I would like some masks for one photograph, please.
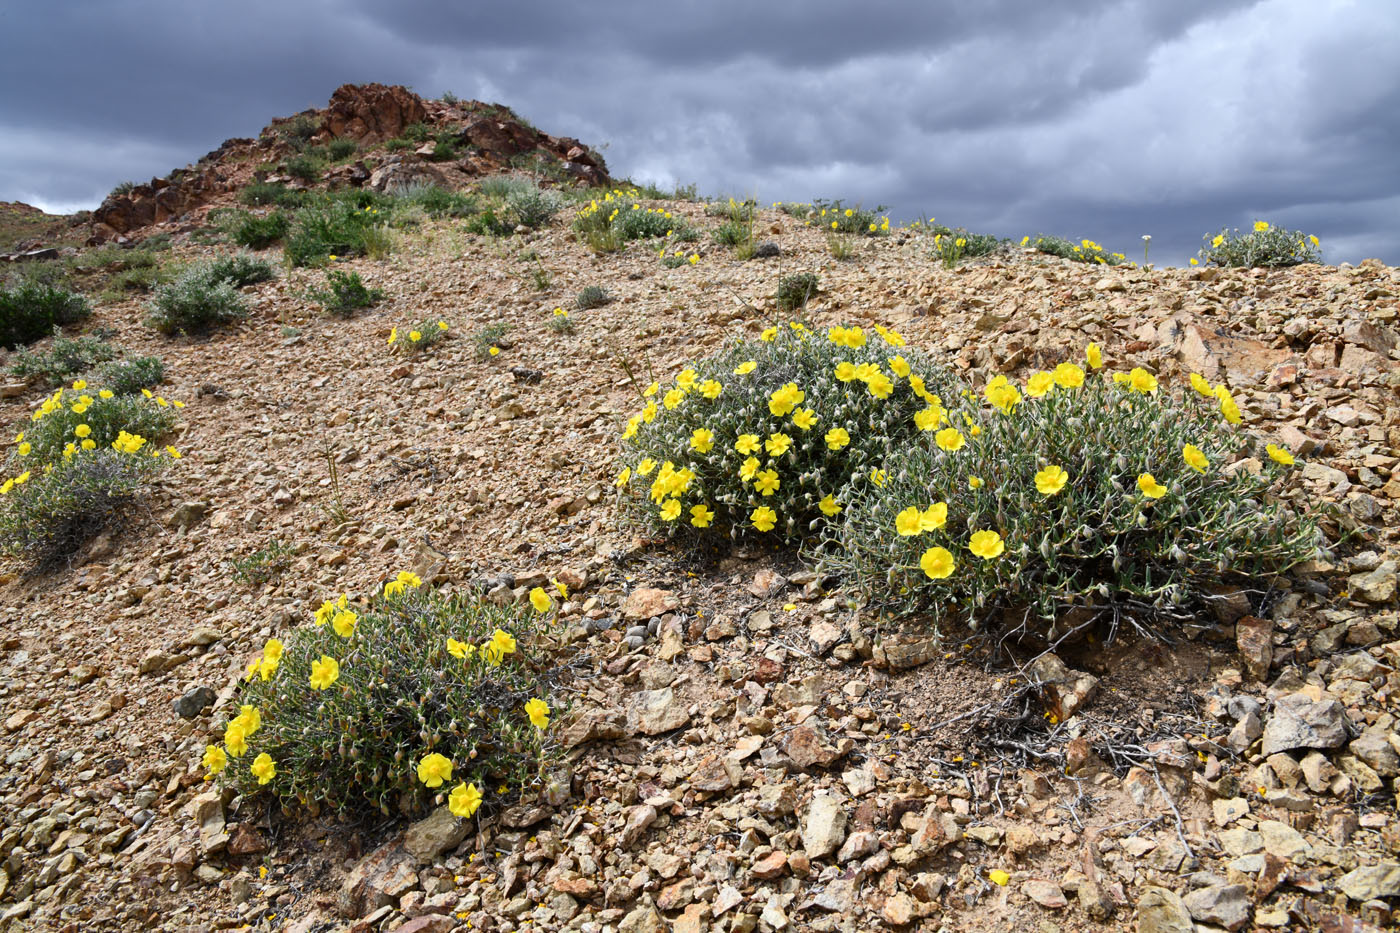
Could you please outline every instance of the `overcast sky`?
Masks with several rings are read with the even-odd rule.
[[[93,207],[120,180],[144,180],[193,161],[228,137],[254,135],[270,118],[324,105],[341,82],[403,83],[432,98],[445,92],[509,105],[548,133],[576,136],[604,152],[615,176],[671,184],[695,183],[702,194],[756,195],[761,201],[830,198],[889,205],[896,220],[928,215],[953,226],[1011,237],[1040,232],[1090,239],[1140,260],[1144,233],[1157,263],[1183,264],[1207,232],[1264,219],[1322,237],[1326,261],[1400,260],[1400,3],[1395,0],[957,0],[716,0],[687,4],[521,0],[506,5],[416,0],[253,0],[216,4],[193,0],[48,0],[0,6],[0,200],[20,200],[60,212]]]

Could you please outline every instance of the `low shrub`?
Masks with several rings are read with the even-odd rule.
[[[839,199],[829,201],[821,199],[815,199],[809,216],[812,222],[825,229],[839,233],[869,236],[881,236],[889,234],[889,220],[887,216],[882,218],[877,216],[887,208],[878,205],[873,211],[864,209],[859,205],[848,207]]]
[[[1211,265],[1248,268],[1265,267],[1283,267],[1322,261],[1317,236],[1306,236],[1301,232],[1273,226],[1263,221],[1256,221],[1251,231],[1242,234],[1238,229],[1232,230],[1223,229],[1215,235],[1206,234],[1207,245],[1199,251],[1200,262]]]
[[[128,453],[108,447],[86,451],[55,463],[46,473],[28,470],[0,484],[0,552],[42,566],[74,554],[83,543],[112,522],[129,514],[134,503],[170,458],[148,456],[142,449]]]
[[[990,254],[1002,246],[1005,241],[991,235],[974,234],[960,228],[946,233],[940,232],[934,234],[934,256],[940,259],[946,267],[952,268],[964,259],[975,258]]]
[[[498,354],[505,336],[510,329],[510,325],[503,321],[496,321],[479,329],[472,337],[475,355],[478,360],[484,360]]]
[[[659,207],[643,207],[635,190],[624,191],[619,189],[606,193],[602,199],[594,199],[576,213],[573,222],[573,229],[577,237],[595,252],[608,252],[620,249],[631,240],[664,238],[688,242],[697,239],[699,234],[684,218]]]
[[[298,208],[306,205],[310,197],[310,192],[287,188],[284,184],[278,183],[255,182],[244,187],[239,193],[239,202],[249,206],[274,206],[288,208]]]
[[[549,193],[531,185],[528,189],[520,189],[513,192],[506,198],[506,203],[511,213],[518,224],[534,229],[547,225],[560,208],[558,200]]]
[[[879,327],[871,336],[859,327],[836,327],[821,336],[798,323],[768,328],[758,341],[741,341],[683,370],[669,387],[648,386],[642,411],[630,419],[623,434],[623,469],[617,481],[625,499],[648,525],[664,533],[750,536],[790,543],[801,543],[842,512],[852,479],[884,466],[889,450],[908,443],[944,411],[942,398],[957,399],[952,378],[923,355],[905,350],[902,336]]]
[[[401,331],[396,325],[391,331],[388,344],[401,353],[414,354],[423,352],[447,337],[450,329],[446,321],[436,320],[428,320],[406,327]]]
[[[291,567],[291,559],[296,553],[296,549],[275,538],[264,547],[242,557],[234,558],[229,561],[233,576],[236,581],[245,585],[262,586],[272,582],[277,579]]]
[[[90,307],[82,296],[52,285],[34,282],[23,282],[11,288],[0,288],[0,346],[14,348],[31,343],[52,333],[54,328],[75,324],[90,315]]]
[[[1023,246],[1028,244],[1039,252],[1075,261],[1115,266],[1129,262],[1123,253],[1107,253],[1100,244],[1088,239],[1083,239],[1077,244],[1060,237],[1038,235],[1033,238],[1025,238],[1021,241]]]
[[[216,327],[233,323],[248,315],[245,303],[232,283],[225,279],[213,278],[210,274],[208,264],[201,264],[185,270],[174,282],[158,288],[149,306],[150,312],[146,322],[162,334],[203,334]]]
[[[346,138],[336,138],[327,143],[326,150],[328,157],[332,160],[338,162],[349,159],[358,154],[359,149],[358,145],[354,140]]]
[[[729,220],[723,223],[712,232],[712,237],[717,244],[734,247],[752,241],[752,225],[751,221]]]
[[[575,305],[580,310],[588,310],[604,306],[614,300],[602,286],[591,285],[579,290],[575,300]]]
[[[276,276],[273,269],[268,261],[243,253],[222,256],[210,262],[204,267],[207,278],[210,282],[227,281],[236,288],[271,280]]]
[[[324,161],[311,155],[304,154],[288,158],[283,167],[285,172],[292,177],[307,183],[313,183],[319,181],[326,166]]]
[[[245,212],[228,224],[228,235],[238,245],[254,249],[264,249],[285,238],[290,225],[290,217],[281,211],[275,211],[269,214],[261,216]]]
[[[327,273],[325,288],[311,291],[310,297],[322,305],[327,312],[339,316],[348,316],[356,310],[371,307],[383,300],[386,295],[381,289],[366,287],[357,272],[333,270]]]
[[[1317,527],[1271,499],[1269,493],[1293,458],[1230,427],[1239,415],[1227,391],[1194,375],[1196,390],[1173,396],[1143,369],[1108,376],[1067,363],[1032,376],[1020,390],[1000,376],[986,387],[986,405],[973,400],[949,414],[949,424],[891,452],[882,483],[860,475],[847,492],[842,524],[828,527],[822,550],[824,570],[839,573],[875,610],[930,612],[935,623],[948,618],[1058,638],[1078,623],[1065,610],[1129,610],[1121,616],[1150,631],[1153,615],[1209,601],[1211,588],[1224,580],[1252,579],[1281,572],[1316,554]]]
[[[789,312],[803,308],[818,291],[820,283],[816,274],[803,272],[790,275],[780,278],[776,294],[776,299],[779,309]]]
[[[297,151],[303,150],[320,129],[320,122],[318,118],[310,114],[303,113],[290,118],[280,125],[277,134]]]
[[[100,336],[63,337],[61,330],[55,329],[53,342],[48,349],[37,351],[25,350],[17,353],[10,365],[10,373],[21,379],[37,379],[54,387],[101,363],[114,359],[118,350]]]
[[[326,601],[312,624],[292,630],[284,642],[271,638],[250,668],[239,695],[239,713],[224,725],[222,744],[206,748],[203,766],[243,793],[269,792],[283,804],[348,811],[368,807],[387,815],[422,813],[444,798],[454,815],[470,817],[485,798],[489,806],[504,790],[535,786],[549,752],[549,682],[536,625],[537,612],[529,606],[496,607],[476,594],[444,596],[422,587],[412,574],[402,573],[383,592],[364,602]],[[538,606],[551,601],[540,589]]]
[[[133,395],[157,385],[164,381],[165,373],[164,365],[159,357],[145,356],[112,361],[100,367],[93,376],[92,383],[113,393],[118,396]]]
[[[305,209],[297,214],[294,223],[285,240],[284,255],[293,266],[319,266],[329,261],[331,256],[369,255],[372,248],[377,252],[386,247],[388,232],[383,222],[388,219],[373,202],[362,205],[348,198],[334,200],[321,207]]]
[[[553,311],[552,315],[547,325],[552,332],[560,334],[572,334],[575,329],[568,311],[560,307],[556,307]]]
[[[436,185],[415,184],[394,190],[392,194],[395,199],[404,205],[417,205],[428,215],[435,218],[448,217],[469,217],[479,210],[476,200],[463,193],[446,189]]]
[[[109,448],[122,434],[137,435],[155,444],[165,441],[174,429],[173,404],[162,398],[139,395],[117,395],[114,390],[96,386],[90,387],[80,379],[71,389],[61,388],[45,400],[21,435],[12,454],[12,465],[40,470],[80,451]]]
[[[510,236],[514,231],[514,226],[504,216],[499,216],[495,210],[489,208],[466,220],[465,229],[469,232],[479,235],[497,237]]]

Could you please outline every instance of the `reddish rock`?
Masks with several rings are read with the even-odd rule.
[[[1236,621],[1236,638],[1238,650],[1246,670],[1256,681],[1267,681],[1272,661],[1273,622],[1253,616],[1245,616]]]
[[[395,904],[398,898],[417,884],[414,858],[395,840],[380,847],[361,860],[351,871],[343,883],[337,899],[337,907],[342,916],[352,919],[360,917],[378,907]]]
[[[245,823],[239,823],[233,829],[231,837],[227,845],[228,853],[235,856],[243,856],[259,854],[268,851],[269,846],[266,841],[256,829]]]
[[[403,87],[372,83],[363,85],[343,85],[334,92],[322,124],[323,129],[336,137],[346,137],[369,143],[380,142],[399,136],[407,125],[426,121],[427,112],[422,99]]]
[[[457,921],[452,917],[440,914],[427,914],[411,920],[397,928],[397,933],[450,933],[457,928]]]
[[[772,879],[780,875],[786,870],[788,863],[787,855],[780,851],[774,851],[754,864],[752,870],[755,877],[764,880]]]
[[[633,621],[646,621],[678,608],[679,601],[673,592],[649,587],[642,587],[631,592],[624,603],[623,614],[626,619]]]
[[[804,769],[829,767],[840,757],[840,753],[826,744],[814,729],[803,724],[791,730],[784,738],[781,744],[782,749],[797,766]]]

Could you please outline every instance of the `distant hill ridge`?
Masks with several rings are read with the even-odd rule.
[[[478,177],[514,169],[527,169],[563,184],[604,185],[611,183],[603,157],[576,139],[543,134],[504,105],[454,99],[425,100],[404,87],[373,83],[338,87],[326,107],[272,120],[256,138],[231,138],[190,166],[143,184],[118,186],[91,215],[88,245],[140,238],[156,225],[196,223],[209,208],[230,202],[245,185],[281,181],[294,188],[336,188],[368,186],[380,190],[413,183],[430,183],[457,190]]]

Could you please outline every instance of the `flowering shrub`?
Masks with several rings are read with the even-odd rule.
[[[690,242],[698,238],[698,233],[685,219],[663,208],[643,207],[639,192],[634,189],[614,189],[577,212],[573,224],[574,233],[591,249],[598,252],[616,251],[631,240],[661,238]]]
[[[831,200],[815,199],[811,207],[809,221],[825,229],[839,233],[872,236],[880,236],[889,235],[889,217],[877,217],[879,213],[886,209],[881,205],[873,211],[862,209],[858,204],[854,207],[846,207],[841,199]]]
[[[888,451],[945,420],[944,399],[957,400],[949,376],[919,353],[906,350],[902,336],[882,328],[836,327],[818,335],[797,323],[767,329],[758,341],[738,341],[713,357],[687,367],[668,386],[652,385],[644,392],[644,409],[628,421],[623,437],[623,468],[616,483],[644,520],[663,532],[698,531],[752,535],[796,544],[843,511],[849,483],[883,467]]]
[[[30,282],[8,289],[0,287],[0,347],[15,347],[33,342],[52,333],[53,329],[78,322],[90,314],[88,303],[82,296],[49,285]]]
[[[1077,244],[1060,237],[1038,235],[1034,237],[1025,237],[1021,242],[1022,246],[1030,246],[1042,253],[1076,261],[1114,266],[1128,262],[1123,253],[1108,253],[1100,244],[1088,239],[1083,239]]]
[[[382,216],[377,202],[360,205],[350,199],[338,199],[318,208],[307,208],[297,213],[295,223],[285,238],[284,255],[291,266],[322,266],[334,256],[384,255],[388,253],[387,208]]]
[[[531,606],[495,607],[475,595],[443,596],[420,587],[418,577],[402,572],[371,599],[353,604],[347,596],[322,604],[311,625],[293,630],[284,642],[271,638],[248,669],[237,714],[224,725],[221,742],[205,749],[203,766],[245,792],[268,790],[286,804],[345,809],[367,802],[384,813],[421,811],[442,795],[457,816],[470,816],[484,799],[537,779],[547,746],[550,711],[546,677],[535,651],[535,625],[554,602],[542,589],[532,593]]]
[[[424,321],[401,330],[396,326],[392,328],[387,342],[389,346],[402,353],[412,354],[422,352],[446,337],[449,331],[449,325],[444,321]]]
[[[1107,376],[1066,362],[1017,388],[1000,376],[987,386],[981,405],[953,416],[951,424],[893,452],[882,485],[859,475],[849,489],[842,523],[827,528],[822,559],[827,569],[843,573],[873,606],[899,611],[928,610],[938,619],[957,616],[975,624],[1000,610],[1050,636],[1064,633],[1053,622],[1066,608],[1115,606],[1168,611],[1201,599],[1221,579],[1279,573],[1315,554],[1316,526],[1271,499],[1268,493],[1293,460],[1287,452],[1232,429],[1241,416],[1228,391],[1193,374],[1193,389],[1174,397],[1143,369]],[[1249,454],[1263,462],[1257,472],[1238,461]]]
[[[934,256],[938,258],[949,268],[956,266],[963,259],[980,257],[992,253],[1005,242],[994,236],[982,234],[975,234],[962,229],[936,231],[934,237]]]
[[[1321,261],[1318,237],[1270,225],[1263,221],[1256,221],[1251,231],[1242,234],[1239,230],[1223,230],[1214,236],[1206,235],[1207,245],[1199,251],[1200,261],[1206,264],[1233,267],[1282,267]]]
[[[85,381],[79,380],[71,388],[61,388],[48,397],[32,415],[30,424],[17,436],[12,456],[18,465],[37,469],[72,456],[75,452],[109,447],[123,434],[139,436],[155,444],[165,439],[174,429],[175,421],[172,409],[183,405],[145,391],[142,395],[117,395],[108,389],[90,389]]]

